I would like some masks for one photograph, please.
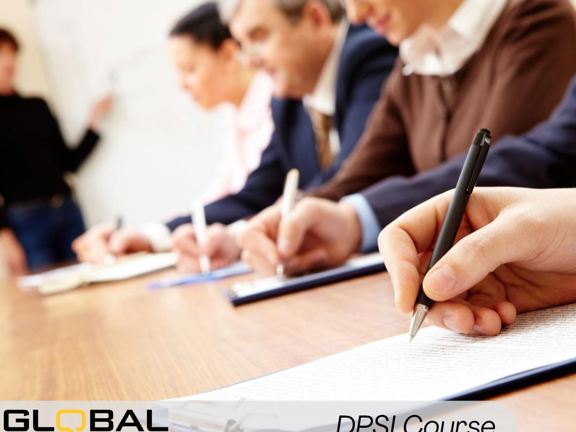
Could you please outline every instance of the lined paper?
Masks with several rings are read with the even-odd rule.
[[[520,315],[516,323],[496,337],[480,337],[459,335],[439,328],[426,328],[420,331],[416,339],[410,345],[408,334],[382,340],[300,366],[211,392],[184,399],[224,401],[245,399],[252,400],[275,400],[370,401],[385,400],[390,401],[439,400],[448,398],[515,374],[576,358],[576,304]]]

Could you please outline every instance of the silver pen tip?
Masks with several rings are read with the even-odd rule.
[[[418,304],[412,318],[410,329],[410,343],[414,339],[422,325],[429,311],[428,307]]]
[[[278,264],[276,268],[276,276],[279,278],[284,278],[285,274],[284,264]]]

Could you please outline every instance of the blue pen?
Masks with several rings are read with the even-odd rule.
[[[253,271],[246,264],[239,262],[228,267],[203,274],[189,275],[181,277],[153,282],[148,285],[149,289],[153,290],[190,285],[212,282],[245,274]]]

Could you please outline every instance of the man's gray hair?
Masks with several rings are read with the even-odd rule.
[[[331,18],[334,23],[340,22],[345,15],[345,10],[341,0],[271,0],[276,6],[290,21],[297,22],[301,17],[306,4],[311,1],[316,1],[324,5],[330,13]],[[237,10],[242,0],[219,0],[221,17],[227,22],[229,22]]]

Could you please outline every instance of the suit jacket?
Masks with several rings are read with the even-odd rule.
[[[576,76],[572,81],[563,101],[548,121],[541,124],[522,137],[507,136],[500,140],[494,148],[490,150],[478,184],[482,186],[508,186],[538,188],[576,187]],[[385,226],[407,210],[439,194],[455,187],[465,158],[464,155],[433,170],[414,177],[394,177],[373,186],[362,193],[375,212],[381,226]]]
[[[324,172],[321,168],[316,151],[315,137],[311,121],[303,105],[302,100],[276,99],[272,101],[272,110],[275,129],[268,146],[263,153],[260,165],[248,178],[244,188],[237,193],[211,203],[205,207],[207,223],[219,223],[228,224],[253,215],[271,205],[281,196],[286,174],[292,167],[300,170],[299,189],[306,189],[320,185],[332,178],[346,158],[350,155],[363,131],[368,117],[380,94],[380,90],[393,67],[397,54],[397,49],[393,47],[384,39],[365,26],[350,26],[346,38],[341,56],[336,85],[336,108],[334,121],[340,140],[340,153],[332,166]],[[168,227],[172,230],[181,224],[190,222],[190,217],[180,217],[168,223]]]
[[[361,191],[391,176],[419,174],[434,168],[466,151],[472,134],[480,127],[489,128],[495,141],[509,134],[521,135],[548,118],[560,101],[576,69],[576,25],[573,5],[565,0],[510,0],[479,49],[455,74],[443,77],[403,73],[404,64],[400,61],[390,77],[381,99],[376,105],[363,137],[352,154],[332,181],[309,193],[319,197],[337,200],[344,196]]]

